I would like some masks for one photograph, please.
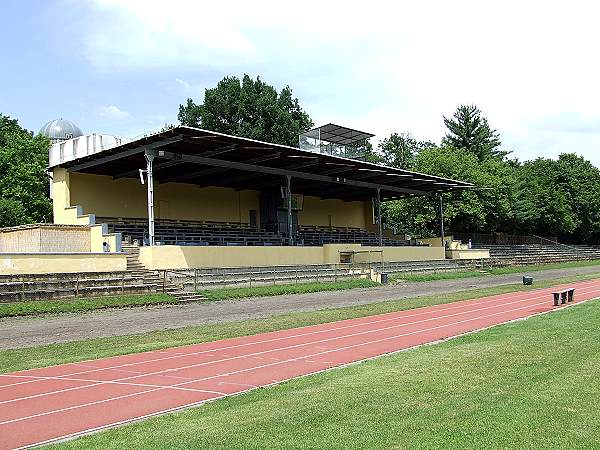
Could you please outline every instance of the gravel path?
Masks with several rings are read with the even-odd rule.
[[[132,334],[218,322],[230,322],[271,316],[300,311],[306,311],[349,306],[392,300],[449,293],[457,291],[490,287],[521,282],[521,274],[495,276],[413,283],[372,288],[293,295],[287,295],[239,300],[189,304],[185,305],[105,310],[80,314],[70,314],[31,318],[12,318],[0,319],[0,349],[25,347],[103,337]],[[580,268],[547,270],[533,273],[534,279],[545,280],[575,275],[596,274],[600,277],[600,266],[591,266]]]

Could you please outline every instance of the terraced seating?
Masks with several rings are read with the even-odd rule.
[[[520,265],[535,264],[556,263],[581,260],[589,260],[600,259],[600,248],[592,246],[578,245],[574,246],[558,245],[542,245],[538,244],[524,245],[493,245],[473,244],[473,248],[488,248],[490,251],[490,257],[494,263],[505,265]]]
[[[464,268],[461,262],[450,260],[436,260],[434,261],[417,261],[384,263],[355,264],[292,265],[248,268],[241,267],[179,270],[168,271],[167,275],[172,283],[188,291],[216,288],[227,286],[249,286],[297,283],[316,281],[335,281],[345,279],[369,276],[371,268],[391,274],[398,273],[419,273],[442,272],[460,270]]]
[[[250,246],[265,245],[284,245],[285,239],[277,233],[255,230],[245,223],[200,221],[189,221],[161,219],[155,221],[155,242],[164,245],[219,245],[223,246],[236,245]],[[110,232],[121,232],[124,237],[142,242],[147,238],[147,231],[148,227],[146,219],[134,219],[97,218],[98,223],[108,223]]]
[[[286,237],[275,231],[256,230],[246,223],[176,220],[160,219],[155,221],[155,240],[158,244],[169,245],[214,245],[229,246],[233,245],[252,246],[287,245]],[[296,245],[317,246],[334,243],[352,243],[370,246],[379,246],[379,234],[357,228],[345,227],[329,227],[301,226],[294,238]],[[104,218],[98,217],[97,223],[108,223],[110,232],[121,232],[126,239],[142,242],[147,238],[147,219],[137,218]],[[383,237],[383,246],[394,246],[417,245],[416,241],[413,242]]]
[[[156,292],[157,285],[144,282],[143,277],[132,275],[126,272],[109,272],[105,273],[90,273],[34,275],[0,275],[0,302],[7,302],[27,300],[44,300],[58,298],[81,297],[92,297],[129,294],[138,294]]]
[[[474,262],[467,260],[432,260],[430,261],[415,261],[387,262],[383,263],[379,262],[374,263],[371,265],[375,270],[389,274],[406,273],[419,273],[448,272],[461,270],[465,270],[466,267]]]
[[[172,283],[180,286],[187,291],[215,288],[226,286],[244,285],[249,286],[297,283],[313,281],[333,281],[358,277],[365,274],[364,269],[342,265],[328,265],[321,265],[271,266],[273,267],[204,269],[169,271],[168,275]]]
[[[337,243],[351,243],[360,244],[368,246],[379,246],[379,237],[377,233],[372,233],[359,228],[345,227],[329,227],[307,226],[300,226],[297,236],[297,240],[308,246],[320,246],[324,244]],[[411,245],[410,241],[391,239],[384,236],[383,241],[383,246],[400,246]]]

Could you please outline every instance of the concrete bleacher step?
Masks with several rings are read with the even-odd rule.
[[[145,285],[153,286],[155,292],[169,294],[180,302],[190,302],[206,300],[206,297],[199,294],[187,292],[182,287],[172,283],[170,279],[166,277],[162,277],[157,273],[146,268],[143,264],[139,262],[139,247],[131,244],[127,244],[122,247],[127,256],[127,270],[133,275],[141,277]]]
[[[515,265],[538,264],[600,259],[600,250],[591,246],[580,245],[542,244],[516,245],[488,245],[474,244],[474,248],[489,248],[490,252],[491,262],[501,265]]]

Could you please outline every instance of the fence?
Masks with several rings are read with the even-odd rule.
[[[503,233],[491,233],[487,234],[483,233],[475,233],[449,232],[448,235],[452,235],[455,240],[460,240],[464,243],[467,243],[470,239],[472,243],[486,245],[521,245],[544,244],[550,245],[553,244],[558,244],[557,237],[546,237],[531,235],[514,235]]]
[[[329,265],[283,266],[277,266],[248,269],[242,268],[200,269],[170,270],[160,271],[160,279],[183,290],[190,291],[219,288],[227,286],[250,287],[283,284],[296,284],[310,282],[337,282],[338,280],[361,277],[365,277],[371,273],[367,265],[345,264],[333,264]]]
[[[126,272],[112,272],[108,273],[76,274],[78,273],[67,274],[37,275],[18,275],[0,276],[0,302],[12,302],[30,300],[44,300],[68,298],[95,297],[156,292],[159,287],[155,284],[145,282],[143,277],[130,274]]]

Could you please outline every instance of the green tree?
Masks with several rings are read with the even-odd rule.
[[[258,77],[254,80],[245,74],[242,80],[234,76],[223,78],[216,87],[205,90],[204,103],[196,104],[192,99],[188,99],[185,105],[180,105],[178,119],[181,124],[258,140],[293,146],[298,146],[298,135],[312,127],[313,123],[308,114],[301,108],[297,99],[293,97],[291,88],[287,85],[278,93],[274,87],[267,84]]]
[[[0,198],[0,227],[10,227],[20,225],[23,223],[23,219],[26,215],[26,211],[21,202],[13,200]]]
[[[451,118],[444,117],[444,122],[449,131],[443,139],[443,143],[449,146],[459,149],[464,149],[474,154],[481,161],[497,156],[504,157],[507,153],[499,150],[501,143],[498,132],[490,127],[486,118],[482,117],[480,109],[474,105],[459,105]]]
[[[50,143],[46,137],[40,135],[34,136],[18,124],[17,120],[0,114],[0,199],[2,203],[0,207],[0,226],[9,226],[34,222],[43,222],[51,219],[51,203],[48,196],[48,178],[45,172],[48,164],[48,154]]]
[[[364,161],[376,164],[381,164],[382,162],[382,158],[380,154],[374,150],[373,146],[370,141],[367,141],[364,150]]]
[[[418,141],[409,133],[393,133],[388,137],[379,142],[378,149],[381,156],[381,162],[388,166],[403,169],[410,169],[414,168],[416,156],[423,149],[434,146],[434,144],[428,141]]]
[[[518,172],[518,182],[516,190],[516,218],[521,232],[540,235],[565,237],[576,242],[584,242],[600,230],[600,170],[583,158],[574,154],[561,154],[557,161],[545,158],[540,158],[524,163]]]
[[[416,158],[414,167],[416,171],[442,177],[461,180],[473,183],[476,189],[463,189],[444,194],[444,214],[447,231],[474,232],[483,232],[494,231],[511,226],[513,205],[512,190],[514,183],[514,170],[512,162],[499,159],[493,159],[482,162],[472,153],[464,149],[457,149],[445,146],[427,148],[419,152]],[[418,198],[411,198],[387,203],[383,209],[388,224],[400,231],[416,236],[424,237],[438,235],[440,231],[437,199]]]
[[[557,164],[564,190],[570,204],[570,208],[575,220],[576,229],[573,233],[575,242],[587,242],[592,235],[600,232],[600,170],[589,161],[584,158],[573,153],[560,154]]]

